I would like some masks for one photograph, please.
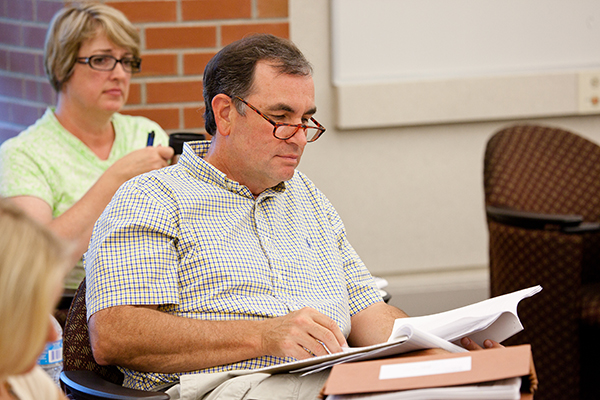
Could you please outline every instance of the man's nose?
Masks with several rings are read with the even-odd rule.
[[[293,143],[301,147],[302,149],[307,143],[307,133],[305,128],[299,128],[297,132],[290,138],[285,141],[292,143]]]

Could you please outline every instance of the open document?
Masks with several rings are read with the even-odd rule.
[[[542,286],[536,286],[486,300],[467,306],[441,313],[425,316],[397,319],[394,324],[394,328],[389,341],[404,334],[406,325],[418,330],[426,332],[454,343],[467,335],[481,346],[484,340],[489,339],[501,342],[524,329],[517,315],[517,306],[522,299],[533,296],[542,290]]]
[[[522,299],[533,296],[542,290],[540,285],[483,301],[467,306],[441,313],[421,317],[401,318],[395,321],[392,333],[387,342],[371,346],[358,348],[350,348],[342,352],[295,361],[261,369],[232,371],[232,373],[240,375],[249,373],[262,372],[274,374],[283,372],[300,373],[307,374],[325,369],[337,364],[346,362],[367,360],[392,356],[412,351],[433,348],[441,348],[453,353],[465,352],[465,349],[452,343],[468,336],[481,346],[485,339],[491,339],[500,342],[524,329],[517,315],[517,306]]]

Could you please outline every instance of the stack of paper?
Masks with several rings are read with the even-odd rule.
[[[468,336],[481,346],[485,339],[491,339],[500,342],[515,334],[523,329],[517,314],[518,303],[523,299],[534,295],[543,289],[540,285],[490,299],[471,305],[445,312],[427,316],[396,319],[393,331],[387,342],[366,347],[348,349],[344,352],[305,359],[260,369],[233,371],[238,375],[258,372],[275,373],[287,372],[307,374],[329,368],[337,364],[386,357],[423,349],[436,348],[442,348],[452,353],[467,352],[464,348],[452,343],[458,341],[463,337]]]
[[[523,329],[517,314],[517,306],[522,299],[532,296],[542,290],[540,285],[457,309],[428,316],[397,319],[388,342],[401,341],[377,354],[371,351],[356,356],[354,360],[379,358],[385,350],[400,353],[427,348],[440,347],[459,354],[452,354],[423,357],[405,357],[345,364],[338,364],[349,360],[320,362],[321,367],[307,366],[301,370],[335,365],[325,388],[328,400],[368,399],[373,400],[410,399],[466,399],[518,400],[522,398],[520,393],[521,377],[529,375],[531,362],[531,351],[528,345],[474,352],[468,352],[452,343],[468,336],[481,346],[485,338],[501,342]]]
[[[484,399],[503,400],[519,400],[521,397],[520,391],[521,383],[521,378],[506,379],[472,385],[466,385],[451,387],[417,389],[380,393],[365,393],[342,395],[333,395],[327,396],[327,400],[392,400],[480,400]]]
[[[374,400],[401,399],[478,399],[517,400],[521,398],[521,377],[530,375],[531,349],[529,345],[518,346],[455,354],[441,354],[429,356],[413,356],[336,365],[332,370],[324,390],[328,400],[370,399]]]

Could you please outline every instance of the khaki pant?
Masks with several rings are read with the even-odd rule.
[[[311,400],[319,398],[319,394],[329,374],[329,370],[304,376],[297,374],[289,374],[285,373],[273,375],[261,373],[257,373],[237,376],[229,372],[210,374],[200,374],[182,375],[179,384],[169,389],[166,393],[170,395],[172,400]]]

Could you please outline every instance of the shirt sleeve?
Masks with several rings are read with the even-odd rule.
[[[35,159],[34,155],[20,147],[18,142],[14,142],[9,140],[0,147],[0,195],[5,197],[24,196],[34,196],[43,200],[53,207],[53,199],[52,190],[50,184],[46,178],[46,172]]]
[[[337,235],[338,244],[343,261],[344,268],[344,272],[346,279],[349,298],[349,303],[350,315],[352,316],[371,305],[382,301],[381,295],[371,274],[350,243],[347,238],[345,228],[341,219],[332,206],[331,220]]]
[[[170,211],[174,209],[165,203],[172,197],[162,192],[161,187],[149,173],[128,182],[120,188],[97,222],[91,239],[88,251],[84,256],[87,281],[86,301],[88,310],[88,318],[96,312],[105,308],[122,305],[158,305],[179,304],[178,282],[178,257],[176,247],[176,227],[178,218]]]
[[[348,240],[343,222],[341,218],[333,206],[322,192],[321,192],[313,186],[320,198],[330,224],[335,235],[342,260],[348,293],[350,315],[352,316],[371,305],[376,303],[382,301],[381,295],[371,274]]]

